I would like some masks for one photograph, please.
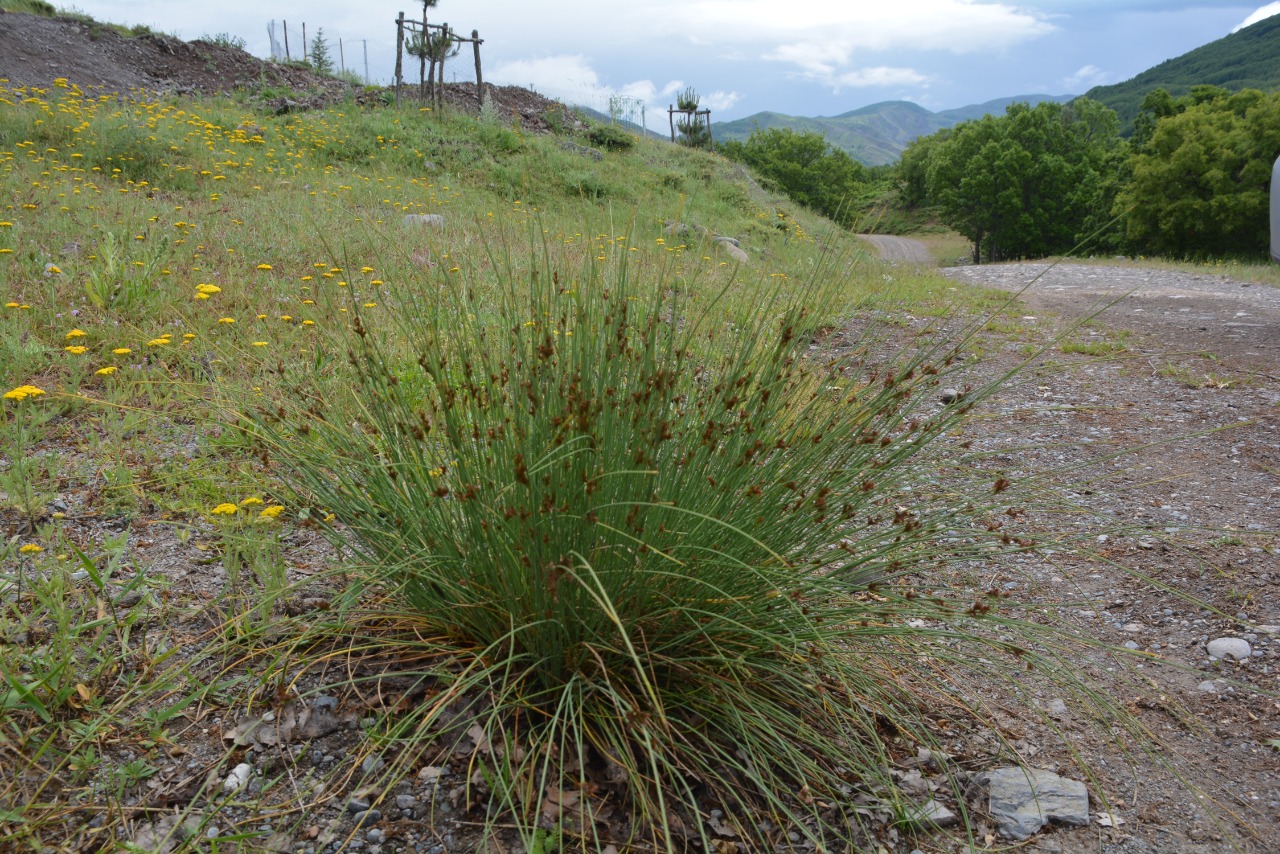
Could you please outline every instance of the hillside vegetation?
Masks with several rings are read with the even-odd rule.
[[[1095,87],[1084,95],[1115,110],[1119,116],[1123,135],[1131,134],[1145,98],[1156,89],[1163,89],[1176,97],[1189,94],[1196,85],[1209,85],[1223,88],[1233,92],[1248,88],[1269,92],[1280,89],[1280,16],[1272,16],[1215,41],[1153,67],[1122,83]]]

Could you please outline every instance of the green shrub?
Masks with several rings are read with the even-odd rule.
[[[636,141],[635,137],[616,125],[594,125],[586,134],[589,141],[595,146],[613,151],[625,151],[634,148]]]
[[[225,32],[221,32],[211,35],[207,33],[201,36],[200,40],[208,43],[226,48],[231,48],[245,51],[247,44],[246,40],[242,37]]]

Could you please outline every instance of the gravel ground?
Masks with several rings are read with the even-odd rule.
[[[987,376],[1024,358],[1028,347],[1063,337],[979,410],[964,436],[992,454],[991,465],[1014,475],[1039,476],[1056,485],[1071,511],[1030,520],[1045,532],[1068,533],[1091,547],[1084,554],[1039,555],[990,569],[993,581],[1015,584],[1030,601],[1078,602],[1062,618],[1084,634],[1132,651],[1133,669],[1119,667],[1104,654],[1082,653],[1078,665],[1146,724],[1159,743],[1163,766],[1140,753],[1127,758],[1090,735],[1067,712],[1056,721],[1113,794],[1111,813],[1125,824],[1054,833],[1031,846],[1030,851],[1198,852],[1280,850],[1280,557],[1280,365],[1280,291],[1265,285],[1206,275],[1112,266],[1015,264],[947,269],[942,273],[960,284],[993,286],[1019,295],[1014,312],[991,339],[979,375]],[[1068,759],[1048,739],[1043,717],[1010,707],[1008,721],[1029,765],[1052,769]],[[1218,804],[1216,812],[1206,810],[1184,782]],[[1184,594],[1161,592],[1164,584]]]

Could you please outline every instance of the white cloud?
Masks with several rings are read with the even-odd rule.
[[[485,75],[487,81],[532,87],[540,93],[572,103],[578,103],[602,110],[606,109],[610,98],[618,95],[643,101],[649,110],[664,109],[687,85],[680,79],[672,79],[660,87],[647,78],[616,86],[605,84],[585,56],[578,55],[561,55],[506,62]],[[702,107],[714,110],[727,110],[741,99],[736,91],[727,92],[718,90],[707,94],[699,93]]]
[[[970,0],[899,0],[886,4],[838,4],[816,0],[791,0],[785,16],[778,16],[772,0],[694,0],[688,14],[706,21],[732,19],[724,36],[741,40],[772,40],[773,47],[764,48],[763,58],[795,67],[800,77],[817,81],[831,87],[916,86],[926,83],[930,78],[912,69],[882,65],[864,65],[868,53],[912,51],[941,51],[955,54],[1003,50],[1054,31],[1055,27],[1044,17],[1030,10],[1003,3],[977,2]]]
[[[1070,91],[1088,89],[1106,82],[1110,77],[1109,73],[1091,64],[1082,67],[1073,74],[1063,79],[1063,85]]]
[[[700,106],[715,111],[719,110],[721,111],[729,109],[740,100],[740,96],[736,91],[728,92],[718,90],[702,96],[701,95]]]
[[[1236,27],[1231,32],[1235,32],[1272,16],[1280,14],[1280,2],[1271,2],[1255,11]]]
[[[598,74],[590,65],[586,57],[579,55],[560,55],[533,59],[524,59],[506,62],[484,75],[489,82],[517,85],[533,85],[535,89],[567,89],[580,88],[589,90],[601,88]]]
[[[856,69],[840,74],[834,82],[839,86],[846,86],[859,88],[868,87],[919,86],[929,83],[929,78],[913,69],[881,66]]]
[[[766,44],[780,41],[822,46],[824,50],[941,50],[957,53],[1000,50],[1052,32],[1056,28],[1040,13],[1009,3],[968,0],[897,0],[891,3],[834,3],[829,0],[790,0],[782,13],[774,0],[658,0],[645,7],[648,14],[669,15],[672,32],[694,33],[701,39],[714,43],[751,41]]]

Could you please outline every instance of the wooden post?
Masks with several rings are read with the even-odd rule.
[[[436,92],[436,105],[438,110],[443,110],[444,67],[446,56],[448,52],[447,45],[449,30],[449,26],[446,22],[443,26],[441,32],[441,55],[439,59]]]
[[[708,129],[708,137],[710,145],[710,149],[713,153],[716,150],[711,128],[710,115],[710,110],[708,109],[702,114],[705,116],[707,131]]]
[[[284,38],[286,54],[286,63],[291,62],[291,59],[289,46],[287,24],[287,20],[282,21],[283,25]]]
[[[404,14],[401,10],[397,18],[397,37],[395,71],[395,102],[398,108],[400,104],[400,89],[402,81],[402,66],[404,39]]]
[[[420,63],[420,86],[419,99],[425,103],[427,96],[426,76],[427,62],[426,50],[429,43],[428,32],[429,34],[428,22],[425,3],[422,21],[422,27],[419,38],[422,51],[419,57]]]
[[[473,29],[472,36],[476,75],[478,109],[483,110],[484,98],[483,83],[481,69],[481,60],[480,49],[481,41],[478,36],[478,31]]]
[[[671,142],[675,143],[674,112],[674,106],[669,104],[669,121],[671,136]]]
[[[340,71],[343,76],[345,76],[345,61],[343,43],[342,37],[339,37],[340,66]]]
[[[308,47],[305,22],[303,22],[302,25],[303,51],[303,55],[302,59],[305,64],[307,61],[307,51]]]

